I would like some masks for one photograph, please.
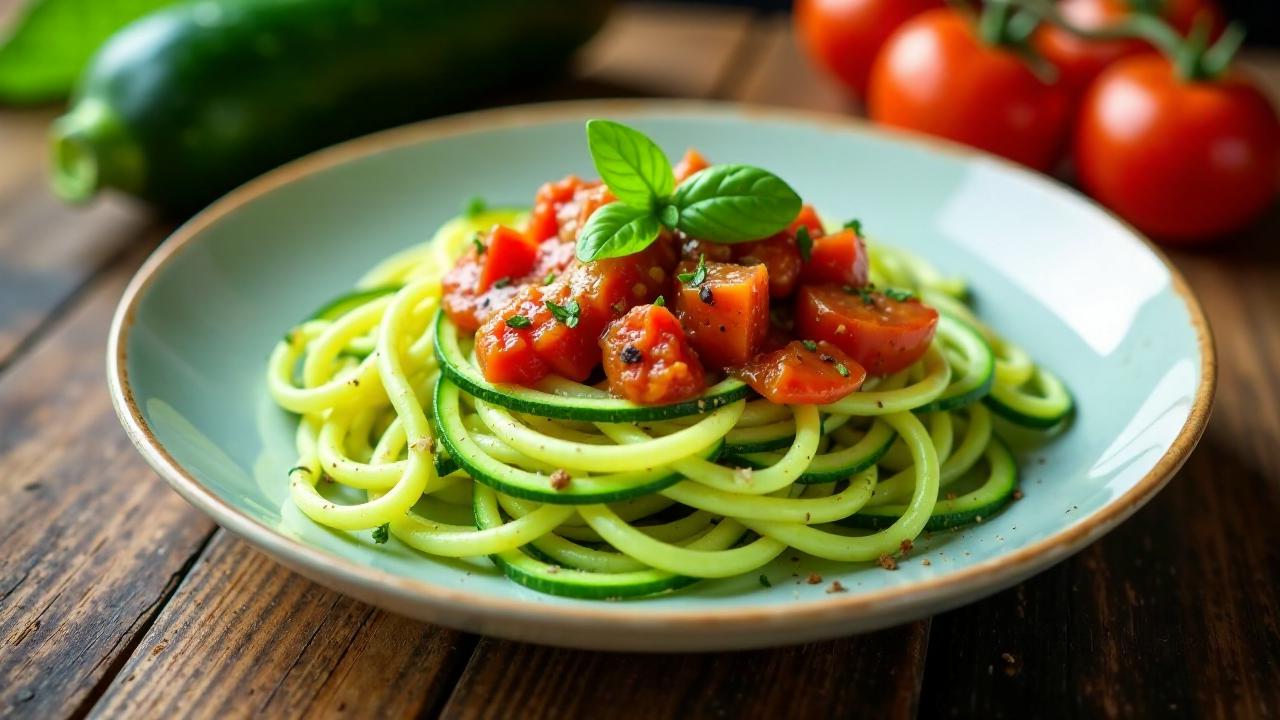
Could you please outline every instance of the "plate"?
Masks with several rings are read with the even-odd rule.
[[[670,101],[593,101],[517,107],[449,117],[368,136],[305,157],[251,182],[215,203],[175,232],[141,268],[123,296],[111,330],[107,369],[115,407],[129,435],[150,464],[197,508],[285,565],[331,588],[401,614],[478,633],[572,647],[624,650],[713,650],[787,644],[866,631],[929,615],[991,594],[1060,561],[1100,537],[1148,501],[1183,463],[1200,436],[1210,410],[1216,373],[1211,338],[1200,308],[1176,270],[1135,231],[1071,190],[995,158],[936,141],[886,131],[851,119],[729,104]],[[767,166],[832,217],[859,217],[877,240],[907,248],[968,279],[983,317],[1064,378],[1080,408],[1069,431],[1022,460],[1024,498],[979,525],[922,539],[898,569],[824,562],[787,552],[766,570],[774,586],[763,587],[756,576],[705,582],[673,594],[633,601],[577,601],[538,594],[507,580],[483,558],[448,562],[420,555],[395,542],[374,546],[367,532],[351,534],[321,528],[296,511],[286,497],[295,419],[271,404],[264,390],[264,361],[281,332],[395,250],[423,241],[474,194],[497,203],[527,204],[539,183],[571,172],[592,176],[582,124],[594,116],[635,124],[675,155],[692,145],[713,159]],[[848,591],[829,594],[824,589],[837,578]],[[811,572],[823,575],[822,585],[802,582]]]

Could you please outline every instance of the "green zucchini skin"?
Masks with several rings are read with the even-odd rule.
[[[145,17],[121,30],[101,48],[81,79],[71,110],[53,126],[54,189],[70,200],[86,199],[102,186],[113,186],[173,210],[193,210],[262,172],[308,152],[368,132],[459,109],[484,100],[493,90],[554,71],[604,23],[610,0],[203,0],[176,5]]]

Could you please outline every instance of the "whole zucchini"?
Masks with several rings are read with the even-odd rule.
[[[82,77],[71,109],[54,123],[51,133],[54,190],[72,202],[89,198],[102,187],[114,187],[176,211],[194,210],[248,179],[299,155],[350,137],[484,101],[493,90],[555,70],[602,24],[611,3],[604,0],[200,0],[152,13],[118,32],[101,48]]]

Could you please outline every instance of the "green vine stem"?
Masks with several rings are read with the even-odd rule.
[[[1063,17],[1051,0],[1005,0],[1015,3],[1023,10],[1036,16],[1040,19],[1088,40],[1142,39],[1156,47],[1172,62],[1179,77],[1192,81],[1213,80],[1226,71],[1244,39],[1244,29],[1237,23],[1230,24],[1215,43],[1209,44],[1209,26],[1206,17],[1199,17],[1186,38],[1181,37],[1173,27],[1157,16],[1138,11],[1122,20],[1102,28],[1091,29],[1078,26]]]

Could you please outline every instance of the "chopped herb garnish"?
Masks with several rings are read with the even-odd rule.
[[[801,225],[797,230],[795,236],[796,244],[803,261],[808,262],[812,257],[813,240],[806,225]]]
[[[507,287],[512,283],[510,277],[504,277],[500,278],[493,283],[493,287],[500,289]]]
[[[834,367],[839,374],[843,377],[849,377],[850,372],[846,366],[842,363],[836,363]]]
[[[550,300],[545,301],[545,305],[552,314],[555,319],[570,328],[574,328],[578,325],[581,311],[579,303],[576,299],[571,299],[569,302],[562,306]]]
[[[654,306],[661,307],[665,307],[666,303],[663,295],[659,295],[652,303]]]
[[[627,345],[621,354],[621,358],[625,364],[633,364],[641,362],[643,359],[643,355],[641,351],[633,345]]]
[[[699,256],[699,261],[694,272],[690,273],[679,273],[677,277],[679,281],[693,287],[701,286],[705,281],[707,276],[707,270],[705,260],[705,253]]]
[[[852,229],[860,238],[862,235],[862,224],[860,220],[855,218],[847,221],[843,224],[843,228]]]
[[[884,295],[896,301],[903,302],[913,299],[914,295],[911,291],[894,288],[886,288],[883,292]]]
[[[802,345],[808,350],[812,352],[817,350],[817,345],[815,341],[809,340],[802,340]]]
[[[508,318],[505,322],[507,326],[516,329],[527,328],[532,324],[530,319],[528,317],[521,315],[516,315]]]
[[[709,305],[714,305],[714,297],[711,289],[709,286],[703,285],[699,291],[699,297],[702,302]]]
[[[471,241],[475,247],[477,255],[482,255],[487,251],[487,247],[482,239],[481,232],[477,232],[472,235]]]
[[[555,281],[557,275],[553,272],[548,272],[543,281],[543,286],[548,285]]]
[[[763,587],[770,588],[773,586],[771,582],[766,575],[762,574],[758,578],[759,582]]]
[[[376,544],[385,544],[389,538],[389,523],[384,523],[372,531],[372,538]]]
[[[865,305],[875,305],[875,300],[872,291],[875,285],[868,285],[870,286],[855,288],[851,288],[854,293],[857,294]]]
[[[482,197],[476,196],[469,198],[464,206],[464,216],[468,218],[473,218],[484,212],[488,209],[487,201]]]

